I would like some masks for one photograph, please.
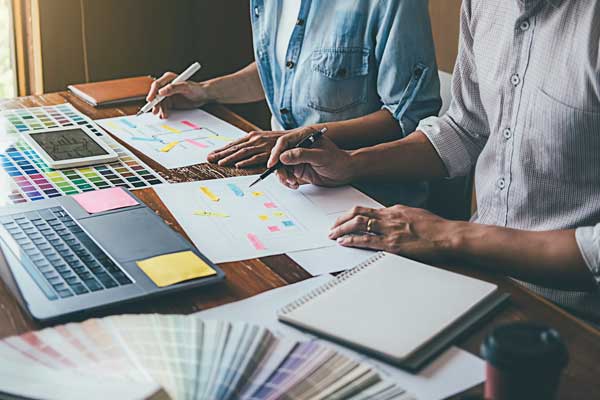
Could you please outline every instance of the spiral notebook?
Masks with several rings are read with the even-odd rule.
[[[454,341],[460,335],[507,299],[508,295],[499,293],[496,285],[430,266],[400,256],[381,252],[280,310],[277,316],[281,321],[368,353],[409,371],[418,371],[430,360]]]

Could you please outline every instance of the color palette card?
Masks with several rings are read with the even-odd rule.
[[[236,177],[156,186],[154,189],[193,242],[208,258],[217,263],[235,261],[286,253],[294,251],[336,246],[336,242],[328,239],[328,232],[336,217],[355,206],[378,208],[382,206],[351,186],[336,188],[323,188],[308,186],[298,190],[287,189],[274,178],[270,178],[251,188],[249,186],[257,176]]]
[[[0,199],[0,203],[21,203],[119,186],[134,189],[143,188],[166,182],[158,174],[100,129],[91,119],[80,113],[69,103],[54,106],[9,110],[0,113],[0,174],[6,187],[2,187],[2,193],[8,193],[8,197]],[[84,167],[56,170],[49,168],[34,150],[19,137],[21,133],[49,128],[68,127],[86,126],[112,148],[119,156],[119,160],[111,163]]]
[[[184,111],[172,111],[168,119],[162,120],[150,113],[139,116],[131,116],[112,118],[96,121],[99,125],[132,147],[148,156],[166,168],[178,168],[206,162],[207,155],[212,151],[222,147],[230,142],[246,135],[242,130],[201,110],[188,110]]]
[[[250,400],[283,399],[416,399],[398,385],[383,378],[369,365],[345,355],[326,345],[315,341],[301,342],[276,335],[266,328],[249,323],[204,320],[190,315],[124,315],[86,321],[80,324],[69,324],[0,340],[0,358],[27,368],[47,367],[70,376],[74,374],[110,379],[117,378],[142,383],[158,383],[172,399],[246,399]],[[36,385],[36,376],[32,375],[29,382]],[[0,376],[0,392],[3,384]]]

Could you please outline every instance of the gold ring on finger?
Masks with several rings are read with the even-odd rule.
[[[367,233],[371,234],[374,233],[373,229],[373,225],[375,221],[373,218],[369,218],[368,222],[367,223]]]

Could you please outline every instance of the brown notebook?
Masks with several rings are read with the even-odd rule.
[[[143,100],[147,94],[153,81],[152,77],[145,76],[141,77],[137,77],[90,83],[69,85],[68,89],[83,100],[94,106],[102,106],[118,104],[127,102]]]

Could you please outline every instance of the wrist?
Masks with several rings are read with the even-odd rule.
[[[473,241],[476,240],[479,234],[478,232],[481,227],[480,225],[474,223],[462,221],[447,221],[444,227],[440,231],[442,234],[443,252],[446,257],[451,260],[463,259],[468,257],[470,249],[473,247]]]
[[[219,78],[215,78],[207,81],[197,83],[200,94],[201,93],[205,103],[219,103],[223,101],[221,101],[222,95],[222,91],[219,82]]]

